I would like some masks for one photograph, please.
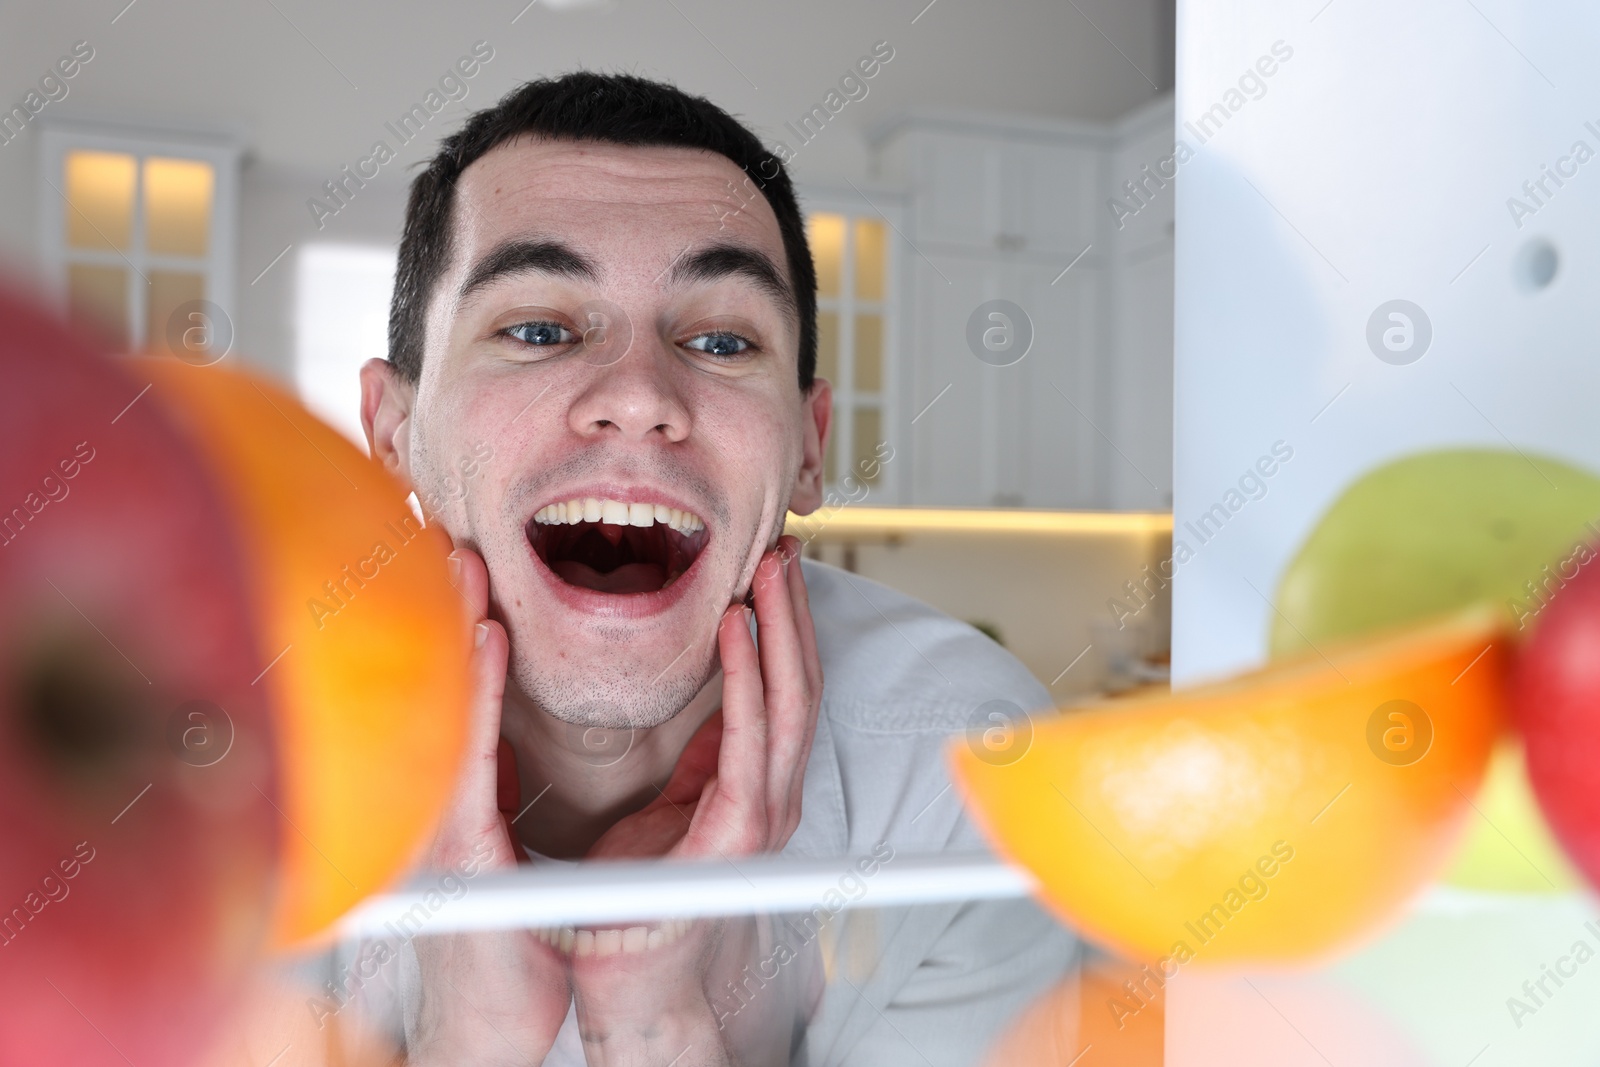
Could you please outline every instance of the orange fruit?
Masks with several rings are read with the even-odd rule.
[[[1036,874],[1046,903],[1089,936],[1135,959],[1152,959],[1166,978],[1191,961],[1270,963],[1315,957],[1345,945],[1391,915],[1443,863],[1480,780],[1503,714],[1507,649],[1492,608],[1351,643],[1219,683],[1073,711],[1037,725],[1024,752],[957,741],[950,751],[954,777],[998,851]]]
[[[448,581],[448,537],[416,520],[399,483],[287,393],[265,381],[217,366],[197,367],[169,357],[136,361],[134,372],[155,383],[151,394],[192,437],[227,493],[249,563],[266,667],[259,680],[274,696],[281,766],[282,866],[274,943],[284,947],[322,932],[360,899],[384,888],[410,863],[448,797],[463,746],[467,708],[468,622],[464,603]]]

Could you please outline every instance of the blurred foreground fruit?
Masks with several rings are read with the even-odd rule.
[[[19,298],[0,296],[0,615],[0,1065],[186,1064],[222,1020],[268,928],[279,825],[267,693],[250,684],[262,669],[234,528],[201,465],[135,378]]]
[[[1593,885],[1600,885],[1600,562],[1592,552],[1578,572],[1541,613],[1519,658],[1515,682],[1514,715],[1524,739],[1529,778],[1548,823],[1568,854]]]
[[[1186,974],[1166,989],[1166,1043],[1174,1052],[1165,1060],[1167,1067],[1214,1067],[1344,1065],[1371,1067],[1439,1067],[1438,1037],[1428,1032],[1428,1023],[1437,1021],[1412,1018],[1335,972],[1331,973],[1243,975],[1210,972]],[[1454,988],[1433,989],[1442,1001],[1452,996]]]
[[[1285,571],[1279,586],[1268,645],[1273,655],[1302,654],[1333,639],[1355,637],[1404,622],[1417,621],[1487,601],[1506,612],[1507,624],[1515,630],[1540,604],[1531,594],[1543,591],[1545,579],[1596,533],[1587,525],[1600,519],[1600,478],[1549,457],[1483,449],[1433,451],[1405,457],[1371,471],[1347,488],[1327,511]]]
[[[387,887],[413,858],[447,799],[459,761],[465,726],[469,640],[465,606],[447,576],[448,539],[435,527],[423,528],[406,502],[406,494],[386,472],[278,387],[221,366],[197,367],[168,357],[136,361],[137,372],[155,383],[152,394],[194,438],[228,493],[245,538],[270,666],[261,679],[274,696],[283,762],[284,878],[275,931],[279,945],[318,935],[362,897]]]
[[[1506,656],[1495,617],[1482,611],[1346,645],[1209,686],[1079,710],[1036,724],[1030,748],[1011,761],[964,739],[952,748],[953,775],[996,848],[1037,875],[1045,898],[1063,917],[1100,943],[1171,972],[1191,961],[1264,963],[1305,959],[1339,949],[1390,917],[1443,862],[1481,777],[1500,721]]]
[[[1522,741],[1512,732],[1501,737],[1493,752],[1483,787],[1474,802],[1477,813],[1468,819],[1468,832],[1441,881],[1447,885],[1473,890],[1501,893],[1542,893],[1565,892],[1582,887],[1583,881],[1552,832],[1530,785]]]
[[[1079,966],[1010,1020],[984,1056],[983,1067],[1158,1067],[1168,1061],[1165,1052],[1165,989],[1148,978],[1147,968],[1116,958],[1089,953]]]
[[[1548,457],[1489,449],[1455,449],[1416,454],[1386,464],[1357,479],[1329,508],[1283,574],[1269,640],[1273,656],[1305,653],[1307,647],[1424,619],[1480,601],[1504,610],[1508,626],[1523,636],[1565,574],[1573,573],[1578,552],[1600,517],[1600,477]],[[1485,817],[1471,820],[1459,862],[1444,877],[1448,883],[1472,889],[1500,891],[1549,891],[1573,888],[1572,872],[1557,854],[1530,791],[1514,742],[1507,738],[1502,756],[1494,760],[1480,808]]]
[[[400,1067],[406,1062],[391,1036],[381,1031],[379,1022],[355,1007],[336,1013],[325,1009],[333,997],[323,988],[265,962],[227,1024],[196,1067]]]

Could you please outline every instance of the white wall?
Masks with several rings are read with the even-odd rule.
[[[393,245],[321,244],[304,245],[295,254],[295,389],[311,411],[365,450],[366,440],[360,412],[359,370],[368,360],[386,358],[388,315],[396,271],[397,253]]]
[[[308,244],[320,242],[366,247],[394,247],[397,243],[404,212],[405,190],[398,160],[380,173],[379,178],[360,191],[338,215],[326,219],[320,230],[304,202],[318,192],[320,185],[301,173],[274,170],[256,161],[247,161],[241,180],[240,267],[237,277],[237,349],[258,365],[288,381],[294,377],[296,268],[299,256]],[[273,264],[286,247],[291,250]]]

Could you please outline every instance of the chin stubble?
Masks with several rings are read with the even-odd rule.
[[[555,673],[538,671],[527,659],[514,652],[510,672],[520,691],[540,709],[560,721],[578,726],[611,729],[649,729],[666,723],[687,706],[714,675],[718,666],[714,638],[701,649],[688,648],[672,665],[654,675],[610,657],[581,669],[582,678],[559,677]]]

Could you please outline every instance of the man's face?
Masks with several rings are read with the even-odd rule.
[[[781,234],[765,198],[732,195],[745,176],[722,156],[685,149],[519,141],[497,147],[467,168],[457,184],[451,263],[430,297],[422,376],[394,446],[420,498],[455,539],[480,551],[491,574],[492,610],[510,633],[510,679],[543,710],[566,722],[612,727],[657,726],[681,710],[716,671],[715,627],[727,604],[745,596],[762,553],[780,535],[787,506],[810,512],[820,501],[820,464],[830,401],[825,383],[803,395],[797,384],[798,331]]]

